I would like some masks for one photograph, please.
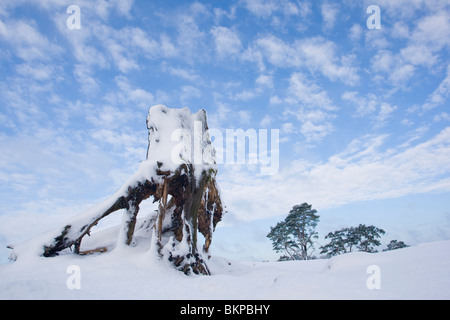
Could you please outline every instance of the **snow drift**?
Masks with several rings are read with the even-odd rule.
[[[318,260],[275,262],[239,262],[213,256],[208,263],[212,275],[208,277],[194,275],[188,277],[172,268],[167,268],[168,260],[158,259],[151,261],[142,255],[143,247],[129,247],[121,251],[115,251],[83,257],[71,254],[65,254],[48,259],[40,257],[31,257],[6,265],[0,266],[0,299],[197,299],[250,300],[261,299],[450,299],[450,241],[441,241],[396,250],[377,253],[350,253],[334,257],[328,260]],[[370,266],[379,266],[379,289],[371,289],[368,283],[373,275]],[[71,265],[79,269],[79,289],[70,289],[71,273]]]

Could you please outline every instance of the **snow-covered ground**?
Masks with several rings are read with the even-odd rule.
[[[372,254],[366,253],[352,253],[334,257],[328,260],[320,260],[285,262],[239,262],[213,256],[208,264],[213,276],[187,276],[171,267],[168,262],[157,260],[141,247],[127,248],[90,256],[81,256],[66,254],[51,258],[28,258],[0,266],[0,299],[216,299],[232,300],[252,299],[450,299],[450,241],[440,241],[397,250]]]

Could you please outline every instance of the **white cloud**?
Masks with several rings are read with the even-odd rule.
[[[325,90],[324,90],[315,83],[308,79],[304,74],[295,71],[292,75],[289,81],[289,96],[286,100],[286,102],[293,103],[299,103],[304,106],[312,109],[319,108],[325,110],[336,110],[336,108]]]
[[[214,39],[216,52],[217,52],[220,58],[224,58],[229,56],[233,56],[239,54],[242,48],[242,44],[239,38],[239,35],[234,31],[228,28],[219,26],[220,27],[216,26],[211,29],[211,33]]]
[[[229,11],[229,12],[221,8],[214,8],[213,10],[215,17],[215,21],[217,25],[223,17],[225,17],[231,20],[235,19],[236,15],[236,6],[232,6]]]
[[[428,96],[426,103],[422,105],[422,110],[426,111],[434,108],[443,104],[447,100],[450,95],[450,64],[448,64],[447,67],[446,73],[446,77],[442,80],[438,87]]]
[[[113,146],[117,150],[121,150],[125,154],[129,154],[129,156],[133,155],[136,156],[136,150],[138,150],[137,146],[140,144],[136,135],[131,132],[130,133],[120,132],[116,130],[112,130],[107,127],[103,128],[99,128],[98,130],[93,130],[91,134],[92,138],[96,139],[102,143],[107,143]]]
[[[363,31],[363,29],[360,24],[354,24],[350,29],[349,34],[349,38],[356,41],[360,39],[362,35]]]
[[[334,129],[333,125],[331,123],[327,122],[323,122],[318,124],[310,120],[303,122],[301,125],[300,131],[306,139],[306,142],[314,142],[322,140],[325,136],[329,135]]]
[[[424,45],[420,44],[421,45],[410,45],[400,50],[400,55],[405,61],[414,65],[432,66],[436,64],[438,60],[437,56],[433,54],[432,50],[428,47]]]
[[[186,85],[181,87],[180,98],[180,100],[182,104],[186,104],[187,100],[191,99],[192,98],[196,98],[201,97],[202,94],[200,89],[197,88],[189,85]]]
[[[133,28],[126,29],[127,31],[127,36],[130,40],[130,42],[138,48],[142,49],[144,52],[150,55],[153,55],[160,47],[158,43],[148,35],[145,31],[140,28],[135,27]]]
[[[269,100],[269,104],[272,105],[278,105],[282,103],[284,101],[277,95],[273,95],[275,96],[271,96]]]
[[[350,163],[364,160],[364,162],[373,161],[377,161],[381,159],[380,156],[382,154],[380,151],[381,147],[386,143],[389,136],[388,134],[367,134],[360,137],[353,139],[346,147],[343,151],[334,155],[329,158],[329,161],[339,166],[345,166]]]
[[[84,34],[85,30],[84,28],[80,33],[84,36],[70,37],[68,38],[72,45],[71,51],[74,57],[79,63],[84,65],[84,67],[88,67],[92,68],[94,67],[107,68],[109,64],[107,57],[104,52],[102,52],[101,48],[97,48],[93,45],[88,42],[92,36],[88,33]]]
[[[447,5],[448,5],[446,1],[438,0],[398,0],[394,1],[386,0],[380,0],[376,2],[383,10],[386,15],[391,18],[400,19],[404,20],[407,19],[413,19],[419,14],[426,14],[436,12],[440,12],[444,11]],[[366,5],[373,3],[368,0],[366,0]]]
[[[37,80],[31,77],[19,75],[3,79],[0,83],[0,99],[2,106],[2,112],[8,116],[9,120],[5,123],[5,127],[14,128],[24,133],[33,135],[37,133],[34,131],[50,124],[49,123],[48,109],[40,105],[50,100],[50,96],[54,93],[52,83],[48,80]]]
[[[286,122],[288,123],[283,123],[282,128],[281,126],[282,133],[287,133],[285,134],[293,133],[294,131],[294,124],[291,122]]]
[[[408,25],[408,24],[403,21],[398,21],[393,24],[391,31],[394,38],[404,39],[408,39],[410,36],[410,29]]]
[[[272,64],[279,67],[303,67],[313,73],[318,72],[329,78],[331,81],[339,80],[349,85],[354,85],[359,81],[359,77],[357,73],[357,69],[349,63],[341,63],[347,59],[340,59],[336,53],[336,47],[335,43],[322,37],[315,37],[298,40],[291,44],[287,43],[271,34],[257,39],[252,50],[258,51]],[[253,54],[254,58],[259,56]]]
[[[167,64],[168,63],[163,63],[162,66],[163,71],[175,76],[194,82],[198,82],[200,81],[200,77],[193,69],[181,68],[173,67]]]
[[[232,99],[237,101],[239,100],[244,101],[248,101],[256,97],[260,92],[259,90],[258,90],[245,89],[240,92],[232,95]]]
[[[237,82],[229,83],[225,86],[228,90],[230,99],[236,101],[248,101],[257,97],[264,93],[269,89],[273,88],[273,80],[272,76],[264,74],[260,74],[255,81],[256,86],[253,88],[248,88],[242,89],[236,93],[231,91],[232,87],[240,88],[242,84]]]
[[[300,4],[292,3],[294,2],[284,1],[286,2],[282,2],[283,9],[283,13],[288,16],[296,16],[302,14],[302,15],[305,14],[305,13],[299,5]],[[304,7],[303,10],[305,10]]]
[[[111,1],[115,6],[118,13],[129,18],[131,17],[130,12],[134,2],[134,0],[111,0]]]
[[[426,2],[419,0],[407,4],[403,1],[387,2],[383,1],[379,4],[384,9],[382,13],[392,17],[393,25],[384,27],[378,32],[366,32],[366,45],[378,50],[371,60],[371,68],[376,74],[376,78],[380,80],[388,80],[393,87],[392,92],[401,89],[410,89],[410,80],[418,73],[422,71],[419,67],[426,67],[429,71],[436,72],[440,62],[444,59],[450,45],[450,13],[442,7],[443,2],[437,1]],[[398,16],[392,13],[399,12]]]
[[[401,124],[405,126],[411,126],[415,123],[411,120],[409,119],[404,118],[406,119],[402,119]]]
[[[256,82],[256,84],[260,86],[264,86],[270,88],[274,87],[273,86],[273,77],[268,75],[260,74],[262,75],[259,75],[255,82]]]
[[[17,65],[16,69],[18,73],[22,75],[27,77],[31,77],[36,80],[42,81],[43,80],[47,80],[51,78],[55,79],[59,77],[55,74],[55,68],[50,65],[46,64],[39,63],[35,64],[31,64],[23,63],[24,64]]]
[[[108,105],[102,106],[104,107],[94,109],[91,113],[87,115],[87,119],[99,129],[107,129],[109,130],[114,129],[118,129],[124,126],[133,116],[131,113],[126,110],[122,110],[119,108]]]
[[[81,185],[89,181],[88,185],[93,186],[105,181],[101,173],[111,168],[114,158],[108,158],[106,153],[99,149],[87,140],[81,143],[75,144],[73,139],[62,130],[58,129],[41,129],[39,133],[32,135],[21,134],[11,138],[7,142],[3,142],[3,150],[8,150],[8,154],[0,156],[0,162],[4,164],[1,171],[8,172],[11,184],[27,188],[24,194],[33,195],[28,200],[40,201],[51,195],[52,199],[63,197],[69,192],[75,197],[79,193],[83,193],[83,190],[75,190]],[[79,153],[78,148],[84,151]],[[40,196],[34,196],[39,192]],[[27,179],[22,180],[25,175]]]
[[[177,55],[178,53],[178,51],[174,44],[173,44],[168,36],[163,34],[163,35],[160,36],[160,49],[163,54],[163,57],[173,57]]]
[[[59,46],[50,41],[47,37],[40,33],[35,22],[34,21],[12,20],[7,20],[4,22],[0,19],[0,37],[1,37],[11,44],[17,56],[26,61],[31,61],[35,60],[42,61],[51,61],[55,56],[59,56],[64,50]]]
[[[445,121],[450,121],[450,114],[449,114],[446,112],[442,112],[434,116],[433,120],[434,122]]]
[[[337,15],[338,17],[339,11],[339,10],[336,4],[332,4],[328,2],[324,2],[321,6],[321,12],[324,22],[324,26],[325,30],[327,30],[331,29],[335,26]]]
[[[252,220],[273,217],[288,211],[293,204],[306,201],[313,204],[319,210],[343,205],[360,201],[386,199],[432,191],[450,191],[450,180],[447,176],[450,172],[450,163],[448,159],[450,155],[450,128],[446,128],[427,141],[404,149],[382,151],[381,148],[387,139],[386,135],[365,137],[361,140],[351,144],[346,152],[334,155],[324,162],[314,163],[302,160],[292,161],[277,174],[269,177],[257,176],[250,176],[244,171],[237,173],[221,183],[222,194],[226,200],[228,210],[241,220]],[[274,201],[267,201],[268,197]]]
[[[285,19],[291,16],[299,16],[303,18],[311,13],[311,3],[307,1],[290,1],[284,0],[280,1],[274,0],[242,0],[244,7],[250,12],[256,16],[263,19],[272,18],[272,26],[275,20]],[[281,14],[282,16],[278,18],[277,14]]]
[[[326,91],[310,80],[302,73],[296,72],[291,75],[289,82],[288,95],[282,102],[297,107],[295,111],[287,109],[284,113],[295,116],[300,123],[299,127],[299,131],[305,138],[307,142],[319,141],[332,132],[334,128],[329,120],[335,117],[334,112],[337,108],[329,97]],[[289,134],[293,130],[284,130]]]
[[[124,73],[128,73],[130,71],[139,69],[139,66],[135,60],[127,56],[129,51],[123,46],[116,42],[111,42],[107,44],[107,48],[119,70]]]
[[[94,76],[92,69],[87,66],[83,64],[76,64],[73,71],[75,78],[81,86],[81,90],[84,94],[89,95],[91,95],[99,91],[100,86],[98,81]]]
[[[372,57],[371,62],[371,66],[374,71],[379,72],[383,72],[388,73],[391,69],[394,63],[395,58],[392,52],[391,52],[387,50],[380,50]]]
[[[127,105],[130,101],[135,104],[143,110],[147,110],[150,106],[156,102],[153,94],[150,92],[139,87],[134,87],[130,82],[128,78],[124,76],[118,76],[114,79],[119,90],[108,94],[104,99],[108,101],[112,104],[122,103]]]
[[[409,64],[405,64],[397,67],[391,72],[389,76],[389,80],[396,86],[406,86],[408,81],[412,78],[416,69],[413,65]]]
[[[272,35],[266,35],[268,36],[261,37],[256,40],[255,46],[255,50],[259,50],[267,58],[269,62],[277,66],[281,66],[300,65],[302,60],[297,60],[295,53],[293,48],[292,48],[282,40]]]
[[[175,19],[172,16],[170,19],[176,22],[177,35],[176,39],[175,46],[181,58],[186,59],[189,61],[197,60],[201,57],[205,57],[207,50],[205,46],[206,33],[200,29],[199,25],[196,22],[198,17],[193,13],[188,12],[176,16]]]
[[[239,111],[238,112],[239,122],[244,125],[246,125],[250,122],[251,118],[251,112],[247,110],[241,110]]]
[[[262,127],[270,127],[270,126],[272,123],[272,117],[269,115],[265,115],[263,119],[261,120],[260,125]]]
[[[382,103],[380,107],[380,110],[376,118],[376,127],[380,127],[384,125],[386,121],[391,115],[398,107],[396,106],[391,106],[390,104],[386,103]]]
[[[106,0],[96,1],[84,0],[80,0],[76,2],[82,9],[82,15],[94,14],[98,17],[100,17],[103,21],[107,21],[111,17],[111,13],[115,12],[119,15],[127,18],[131,18],[131,9],[134,3],[134,0]],[[41,6],[48,10],[54,10],[54,8],[61,5],[58,0],[47,0],[45,1],[39,1],[42,3]]]
[[[416,28],[413,32],[411,36],[411,40],[417,43],[425,44],[429,47],[434,51],[438,51],[446,47],[450,47],[450,13],[446,10],[441,11],[441,12],[423,17],[417,24]]]
[[[243,0],[244,4],[247,10],[248,10],[256,16],[265,18],[269,17],[272,13],[278,9],[278,6],[275,0]]]
[[[354,116],[358,117],[373,116],[374,113],[378,113],[372,118],[374,123],[374,128],[379,128],[385,125],[387,120],[398,107],[396,106],[392,106],[386,102],[381,102],[379,97],[371,93],[370,93],[365,96],[360,96],[358,92],[354,91],[347,91],[342,94],[341,99],[352,102],[357,107],[356,112]]]
[[[427,50],[423,51],[423,56],[420,55],[420,49],[410,46],[403,49],[400,53],[396,54],[388,50],[379,50],[371,59],[371,68],[375,75],[373,79],[388,81],[392,87],[393,90],[409,88],[409,82],[413,77],[417,69],[413,64],[424,64],[429,65],[436,59],[429,55]]]
[[[350,101],[357,106],[356,114],[354,115],[359,116],[364,116],[370,114],[371,114],[376,111],[377,101],[377,97],[373,94],[369,93],[366,97],[361,97],[358,92],[354,91],[345,91],[342,95],[342,99],[349,101]]]
[[[176,56],[178,52],[171,40],[165,33],[161,33],[156,37],[149,33],[138,27],[126,27],[119,30],[111,30],[114,32],[110,35],[115,37],[121,43],[126,44],[130,48],[132,48],[145,55],[148,59],[165,58],[170,58]]]
[[[418,140],[423,138],[427,132],[429,132],[430,127],[427,123],[427,125],[423,125],[407,132],[403,134],[403,139],[407,140],[406,141],[398,146],[398,150],[407,148],[411,146],[413,142],[418,141]]]

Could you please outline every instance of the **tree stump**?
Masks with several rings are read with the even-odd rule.
[[[131,246],[141,202],[153,196],[153,202],[158,202],[158,210],[156,218],[148,222],[145,228],[154,228],[157,246],[152,250],[157,250],[159,256],[173,262],[174,266],[185,273],[210,274],[205,260],[210,256],[208,252],[212,239],[212,234],[223,213],[222,205],[216,182],[217,167],[215,161],[215,151],[212,146],[208,131],[206,113],[203,109],[192,115],[189,109],[170,109],[159,104],[150,108],[147,120],[147,126],[149,130],[149,142],[146,160],[142,161],[138,170],[115,194],[103,202],[76,217],[54,232],[52,237],[30,241],[41,247],[41,256],[50,257],[69,247],[73,247],[76,254],[87,254],[80,251],[81,241],[100,220],[112,213],[122,209],[124,215],[118,236],[116,246]],[[12,246],[16,258],[20,257],[21,247],[31,244],[27,242],[17,246]],[[205,237],[205,243],[200,251],[198,247],[198,231]]]

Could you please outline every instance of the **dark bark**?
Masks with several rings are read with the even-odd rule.
[[[173,234],[175,239],[179,242],[186,240],[190,246],[190,251],[184,256],[179,256],[170,258],[183,272],[187,273],[191,271],[195,273],[209,274],[209,271],[201,256],[197,251],[197,232],[201,232],[206,239],[202,250],[207,253],[212,239],[212,234],[216,225],[222,218],[222,206],[213,175],[215,172],[203,173],[200,180],[196,181],[191,167],[183,165],[172,175],[167,175],[161,185],[151,181],[138,182],[135,186],[129,186],[126,195],[118,198],[114,201],[113,205],[103,212],[99,212],[91,221],[86,223],[80,230],[73,230],[72,225],[66,225],[59,235],[55,237],[52,244],[44,247],[43,256],[48,257],[56,255],[61,251],[73,245],[75,253],[79,253],[82,240],[85,235],[89,235],[91,228],[97,224],[101,219],[118,210],[124,209],[129,216],[126,225],[125,244],[130,245],[134,235],[136,220],[140,203],[151,196],[160,203],[156,228],[159,242],[160,242],[163,234]],[[171,224],[163,230],[162,225],[167,211],[171,212]],[[183,227],[187,235],[187,239],[183,239]],[[172,198],[167,202],[169,194]],[[159,243],[162,248],[163,244]],[[184,220],[182,216],[184,212]]]
[[[74,245],[75,247],[74,251],[79,254],[82,239],[87,234],[89,235],[91,228],[97,224],[101,219],[118,210],[123,209],[130,210],[130,204],[134,207],[137,215],[139,205],[142,200],[146,199],[155,193],[156,189],[156,184],[147,180],[143,183],[138,183],[136,187],[129,187],[126,196],[122,196],[117,199],[112,206],[103,212],[99,212],[92,220],[81,227],[80,230],[72,230],[72,225],[66,225],[58,236],[54,238],[54,240],[52,244],[48,246],[44,246],[43,256],[48,257],[56,255],[58,252]],[[134,219],[129,225],[129,229],[127,233],[127,244],[131,243],[131,239],[134,232],[135,222],[135,214]],[[69,232],[73,234],[72,236],[68,236]]]

